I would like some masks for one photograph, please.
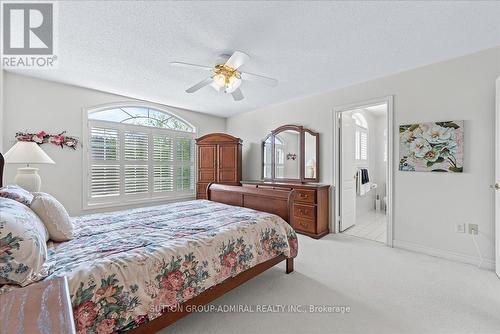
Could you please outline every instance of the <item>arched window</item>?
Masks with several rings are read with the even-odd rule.
[[[92,109],[88,111],[88,138],[87,175],[85,187],[88,207],[109,206],[127,203],[194,196],[195,182],[195,126],[167,111],[140,105],[125,105]]]
[[[188,132],[194,132],[194,127],[183,120],[167,112],[145,107],[118,107],[116,108],[106,109],[93,112],[89,114],[88,119],[97,120],[136,125],[146,126]]]
[[[368,124],[365,117],[360,113],[353,113],[352,117],[354,120],[356,125],[355,130],[355,159],[357,163],[363,165],[368,162]]]
[[[365,118],[362,114],[358,113],[354,113],[352,116],[355,121],[356,125],[363,128],[367,129],[368,127],[367,122]]]

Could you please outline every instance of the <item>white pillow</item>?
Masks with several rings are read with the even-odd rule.
[[[50,239],[57,242],[69,240],[73,238],[73,225],[68,213],[62,204],[50,194],[39,192],[35,192],[33,201],[31,203],[30,207],[41,219],[45,225],[48,231]]]
[[[41,279],[45,277],[46,273],[43,266],[47,258],[46,230],[44,224],[40,219],[29,207],[14,200],[4,198],[0,198],[0,284],[14,283],[24,286]]]

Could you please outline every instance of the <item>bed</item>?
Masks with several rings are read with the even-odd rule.
[[[287,222],[290,216],[290,201],[293,191],[246,189],[242,187],[211,184],[207,190],[207,200],[197,200],[157,206],[82,216],[74,218],[75,236],[73,240],[60,243],[49,242],[49,256],[45,266],[47,273],[46,279],[63,276],[67,276],[77,333],[110,333],[114,332],[153,333],[190,313],[192,306],[206,304],[278,263],[285,261],[287,274],[293,271],[293,259],[297,254],[297,235]]]

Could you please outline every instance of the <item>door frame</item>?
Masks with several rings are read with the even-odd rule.
[[[494,204],[495,216],[495,270],[496,274],[500,277],[500,208],[499,210],[500,202],[500,190],[496,189],[496,185],[500,183],[500,75],[496,80],[496,90],[495,103],[496,107],[495,116],[495,172],[495,179],[492,186],[495,191],[495,200]]]
[[[340,153],[341,146],[340,133],[340,113],[354,109],[358,109],[378,104],[387,103],[387,167],[386,178],[387,200],[387,236],[386,245],[393,248],[394,232],[394,187],[393,183],[394,179],[394,125],[393,102],[393,96],[390,95],[334,107],[332,113],[332,126],[333,132],[331,145],[333,152],[331,162],[331,172],[334,189],[334,199],[333,204],[335,209],[332,218],[331,229],[336,233],[340,233],[340,188],[341,184],[340,179],[341,157]]]

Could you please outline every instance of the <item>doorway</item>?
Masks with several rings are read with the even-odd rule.
[[[496,81],[496,110],[495,149],[495,154],[496,158],[495,165],[495,183],[491,186],[495,191],[495,246],[495,270],[496,274],[500,277],[500,77],[498,77]]]
[[[333,171],[335,183],[335,208],[337,208],[335,216],[335,230],[340,233],[384,243],[392,247],[393,234],[392,211],[393,140],[392,135],[393,124],[392,107],[392,97],[385,97],[340,107],[334,109],[334,134],[333,138],[334,156]]]

